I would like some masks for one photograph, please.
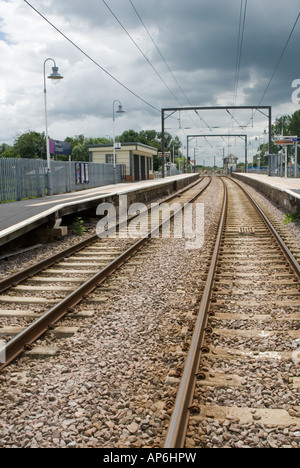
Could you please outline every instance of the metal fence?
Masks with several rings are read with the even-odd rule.
[[[279,166],[272,171],[270,173],[269,167],[262,167],[259,169],[256,168],[248,169],[249,174],[250,173],[254,173],[258,174],[267,175],[278,177],[285,177],[285,170],[283,166]],[[287,177],[291,178],[295,178],[295,168],[293,164],[292,166],[288,166]],[[300,166],[298,168],[297,175],[298,179],[300,176]]]
[[[25,199],[41,197],[47,195],[47,168],[46,161],[37,159],[18,159],[0,158],[0,203]],[[63,193],[82,190],[122,182],[124,178],[125,167],[121,165],[117,165],[115,171],[112,164],[65,162],[51,161],[51,170],[53,195]]]

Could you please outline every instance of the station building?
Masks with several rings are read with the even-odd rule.
[[[154,155],[157,155],[157,149],[140,143],[124,143],[116,145],[119,147],[116,150],[116,164],[123,164],[126,168],[126,181],[130,182],[154,179],[154,172],[153,163]],[[106,144],[104,145],[99,145],[89,146],[90,162],[99,163],[114,164],[113,144]]]
[[[230,174],[236,171],[238,158],[232,154],[228,155],[230,156],[224,158],[224,170],[225,174]]]

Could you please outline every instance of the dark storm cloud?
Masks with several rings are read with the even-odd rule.
[[[160,128],[160,115],[146,101],[158,109],[182,105],[233,105],[241,2],[245,6],[245,0],[131,0],[163,55],[174,76],[170,72],[141,23],[129,0],[105,0],[141,50],[144,56],[133,43],[102,0],[30,0],[31,4],[50,20],[102,67],[143,100],[137,98],[105,73],[48,24],[24,2],[18,0],[0,1],[1,38],[0,44],[3,68],[1,76],[0,100],[6,104],[10,119],[3,119],[4,125],[2,132],[10,135],[24,129],[24,122],[37,130],[43,130],[42,94],[40,90],[41,65],[47,57],[55,57],[65,78],[59,91],[49,90],[49,112],[57,112],[60,118],[53,125],[57,139],[83,132],[96,136],[111,133],[112,102],[119,98],[128,109],[127,115],[118,122],[126,128]],[[299,59],[300,19],[271,83],[270,81],[299,12],[299,0],[289,0],[288,5],[279,0],[248,0],[247,4],[236,105],[258,105],[270,83],[262,103],[277,108],[274,113],[290,112],[288,106],[294,111],[298,110],[291,100],[293,80],[300,79]],[[15,97],[17,93],[23,96],[23,108]],[[10,121],[9,131],[4,128]],[[82,129],[83,120],[87,126]]]
[[[186,75],[180,82],[191,98],[197,99],[205,95],[207,101],[215,101],[216,95],[233,93],[235,76],[241,1],[237,0],[187,0],[183,2],[178,0],[132,0],[133,4],[151,33],[176,77]],[[247,101],[253,100],[259,101],[271,77],[295,20],[299,12],[298,0],[290,0],[287,9],[280,0],[253,0],[247,3],[245,26],[239,75],[239,94],[244,88]],[[92,41],[94,31],[103,31],[101,42],[110,46],[108,32],[112,33],[118,41],[115,46],[132,60],[131,65],[135,65],[143,73],[153,74],[144,58],[134,46],[102,0],[92,0],[85,2],[81,0],[72,0],[71,9],[69,1],[51,2],[45,0],[40,4],[54,16],[60,16],[73,25],[74,31],[86,28],[86,37]],[[183,98],[180,91],[170,76],[154,46],[148,37],[129,0],[105,0],[108,6],[149,57],[151,62],[169,83],[173,91]],[[289,94],[286,84],[298,77],[298,66],[296,58],[299,53],[300,21],[299,21],[284,58],[276,73],[269,92],[264,99],[275,98],[277,103]],[[172,99],[168,90],[154,73],[152,82],[156,87],[158,102],[164,95],[167,102]],[[189,83],[192,75],[194,79],[194,94]],[[136,82],[133,73],[130,85],[136,87]],[[149,50],[144,50],[146,42]],[[199,72],[198,80],[195,72]]]

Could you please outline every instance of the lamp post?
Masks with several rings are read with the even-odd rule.
[[[45,118],[45,122],[46,142],[47,164],[47,181],[48,195],[52,195],[52,185],[51,174],[50,151],[49,144],[48,129],[47,106],[47,101],[46,80],[46,64],[48,61],[52,61],[54,65],[52,68],[52,72],[47,78],[53,80],[60,80],[64,77],[58,73],[58,68],[54,59],[49,58],[45,60],[43,68],[44,72],[44,98]]]
[[[114,178],[116,182],[115,174],[116,166],[116,157],[115,138],[115,113],[120,114],[122,114],[126,112],[124,111],[121,103],[119,100],[115,100],[113,103],[113,155],[114,173]],[[118,103],[118,108],[115,112],[115,104]]]

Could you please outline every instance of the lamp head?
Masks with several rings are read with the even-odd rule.
[[[52,73],[46,78],[53,80],[60,80],[64,78],[63,76],[58,73],[58,67],[54,66],[53,68],[52,66]]]
[[[125,113],[125,111],[123,109],[122,105],[120,104],[119,103],[118,110],[115,112],[119,114]]]

